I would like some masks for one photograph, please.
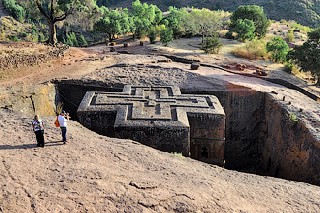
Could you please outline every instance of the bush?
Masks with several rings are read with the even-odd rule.
[[[81,46],[87,46],[88,45],[87,41],[83,35],[80,35],[78,39],[78,44]]]
[[[294,65],[292,63],[286,62],[288,63],[285,63],[283,71],[284,71],[290,74],[292,73],[292,70]]]
[[[74,32],[70,32],[72,33],[68,33],[66,36],[66,39],[64,39],[64,43],[70,46],[79,46],[77,38]]]
[[[5,8],[9,11],[12,16],[19,21],[22,22],[24,21],[26,16],[26,12],[25,9],[18,4],[16,4],[15,0],[3,0],[3,4]]]
[[[239,35],[237,35],[239,40],[243,42],[243,41],[247,40],[251,40],[254,39],[255,35],[255,32],[256,28],[253,21],[246,19],[238,19],[235,24],[235,25],[233,29]]]
[[[156,42],[157,34],[155,30],[151,30],[148,35],[148,37],[150,41],[151,44],[155,44]]]
[[[38,42],[42,42],[45,41],[45,37],[43,33],[41,32],[39,32],[38,35]]]
[[[282,70],[290,74],[298,75],[300,72],[300,71],[299,67],[291,62],[286,62],[284,65],[284,69]]]
[[[298,119],[297,115],[293,113],[289,113],[289,120],[294,123],[297,123],[298,121]]]
[[[165,29],[161,31],[160,36],[160,41],[164,44],[162,45],[167,46],[169,42],[171,42],[173,39],[173,31],[170,29]]]
[[[294,35],[293,30],[288,30],[287,35],[287,41],[289,42],[293,42],[294,38]]]
[[[263,40],[254,39],[254,40],[246,42],[245,46],[244,47],[240,47],[233,51],[232,52],[235,56],[248,59],[251,60],[264,59],[267,57],[266,46],[266,42]]]
[[[286,60],[289,49],[288,44],[280,37],[273,37],[271,41],[267,43],[266,48],[268,53],[270,53],[271,57],[271,59],[275,62],[285,62]]]
[[[9,40],[16,42],[21,40],[15,35],[13,36],[9,36]]]
[[[229,31],[227,33],[226,31],[225,38],[228,39],[235,39],[235,35],[234,37],[233,32]]]
[[[218,38],[213,36],[214,37],[211,37],[205,38],[202,44],[202,45],[201,49],[205,51],[205,53],[208,53],[213,54],[213,53],[217,54],[222,46],[222,44]]]
[[[21,32],[19,36],[20,37],[25,38],[29,35],[25,32]]]

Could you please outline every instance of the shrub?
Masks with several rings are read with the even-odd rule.
[[[215,53],[215,54],[219,52],[220,48],[222,47],[222,43],[220,41],[217,37],[211,36],[213,37],[209,37],[205,38],[202,44],[201,49],[205,51],[205,53],[211,53],[209,54]]]
[[[225,37],[225,38],[230,39],[235,39],[235,35],[234,37],[233,32],[230,31],[226,32]]]
[[[19,36],[23,38],[25,38],[29,35],[25,32],[21,32]]]
[[[283,71],[287,72],[287,73],[296,75],[298,76],[301,72],[300,73],[300,68],[296,65],[290,61],[288,63],[287,61],[284,65],[284,67]]]
[[[169,42],[171,42],[173,39],[173,31],[170,29],[165,29],[161,31],[160,34],[160,40],[164,46],[167,46]]]
[[[83,35],[80,35],[78,38],[78,42],[79,46],[87,46],[88,45],[87,41]]]
[[[282,62],[286,61],[287,56],[289,49],[288,44],[280,37],[273,37],[271,41],[267,43],[266,48],[268,53],[270,53],[271,57],[271,59],[275,62]]]
[[[157,34],[155,30],[156,29],[152,29],[152,31],[151,29],[148,35],[149,39],[151,44],[155,44],[156,42]]]
[[[43,33],[41,32],[39,32],[38,35],[38,42],[42,42],[45,41],[45,37]]]
[[[253,21],[246,19],[238,19],[235,24],[235,25],[233,29],[238,35],[238,39],[241,41],[250,40],[254,39],[255,35],[255,32],[256,28]]]
[[[289,120],[294,123],[297,123],[298,121],[297,115],[293,113],[289,113]]]
[[[245,47],[240,47],[236,49],[233,51],[232,52],[235,56],[248,59],[251,60],[264,59],[267,57],[266,48],[266,42],[263,40],[262,40],[255,39],[251,41],[247,41],[244,46]]]
[[[283,71],[284,71],[290,74],[292,73],[292,70],[294,65],[292,63],[288,62],[286,63],[285,63]]]
[[[16,4],[15,0],[3,0],[3,4],[5,8],[9,11],[12,16],[19,21],[22,22],[24,21],[26,16],[26,12],[25,9],[18,4]]]
[[[68,33],[66,36],[66,39],[64,39],[64,43],[70,46],[79,46],[77,39],[77,38],[74,32],[70,32],[72,33]]]
[[[15,35],[13,36],[9,36],[9,40],[16,42],[21,40]]]
[[[287,41],[289,42],[293,42],[294,38],[294,35],[293,30],[288,30],[287,37]]]

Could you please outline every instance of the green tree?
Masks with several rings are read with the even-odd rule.
[[[160,34],[160,40],[164,46],[167,46],[169,43],[170,42],[173,40],[173,30],[169,28],[170,29],[163,29]]]
[[[139,0],[135,0],[132,4],[132,15],[134,26],[132,29],[134,30],[133,33],[133,37],[138,36],[142,36],[147,34],[152,26],[158,25],[162,19],[162,11],[155,5],[144,3],[142,4]]]
[[[202,43],[204,40],[204,38],[209,36],[210,37],[217,33],[217,32],[221,27],[222,23],[218,13],[214,11],[207,9],[204,8],[200,10],[198,9],[193,9],[191,13],[192,16],[196,26],[196,28],[198,32],[202,37]]]
[[[59,22],[63,21],[69,16],[82,11],[87,7],[90,6],[96,6],[94,0],[36,0],[35,2],[41,14],[46,20],[48,24],[49,28],[49,36],[48,43],[55,45],[57,43],[56,28],[56,23]]]
[[[237,20],[242,19],[247,19],[253,21],[256,29],[255,31],[255,35],[259,38],[261,38],[265,36],[267,32],[267,28],[268,28],[270,23],[269,22],[265,13],[262,7],[255,5],[243,5],[238,7],[230,17],[231,23],[230,27],[232,29],[236,26]]]
[[[173,33],[173,36],[176,38],[180,37],[180,36],[182,32],[182,20],[188,13],[185,9],[181,8],[182,9],[178,9],[176,8],[171,6],[168,11],[168,15],[163,18],[161,22],[162,23],[166,26],[167,29],[171,29]]]
[[[313,75],[317,77],[317,81],[316,85],[320,87],[320,59],[319,61],[320,55],[320,28],[317,29],[308,33],[308,39],[307,41],[302,44],[304,45],[294,47],[289,53],[289,58],[299,66],[300,66],[303,71],[310,71]]]
[[[110,10],[104,7],[102,9],[104,10],[103,15],[100,19],[95,25],[94,27],[97,31],[106,33],[108,38],[109,38],[109,41],[113,41],[115,39],[116,35],[120,35],[126,33],[130,30],[129,21],[128,11],[119,9]]]
[[[185,31],[186,36],[187,35],[201,35],[202,37],[202,42],[205,37],[212,36],[217,33],[217,32],[221,27],[222,23],[221,19],[220,14],[219,12],[209,10],[204,8],[205,9],[195,9],[193,8],[191,12],[187,13],[186,15],[182,17],[182,25]]]
[[[267,43],[266,48],[267,52],[271,54],[271,59],[276,62],[284,62],[286,61],[289,50],[289,46],[288,45],[283,38],[279,37],[273,37],[271,41]]]
[[[165,28],[165,25],[159,25],[155,26],[152,26],[149,31],[148,34],[149,39],[151,44],[152,44],[156,43],[156,39],[159,35],[160,36],[161,31],[165,30],[166,26]]]
[[[236,33],[237,32],[239,40],[243,41],[247,40],[251,40],[254,39],[255,35],[254,31],[255,33],[256,28],[253,21],[252,20],[244,19],[238,19],[235,24],[235,25],[233,29]]]
[[[21,22],[25,21],[26,13],[25,9],[14,0],[3,0],[3,5],[10,13],[14,18]]]

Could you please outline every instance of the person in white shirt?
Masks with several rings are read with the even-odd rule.
[[[44,147],[44,127],[43,122],[39,117],[38,115],[35,115],[33,120],[32,123],[33,130],[36,136],[37,144],[38,147]]]
[[[59,122],[62,135],[62,140],[64,144],[68,141],[66,139],[67,125],[67,120],[69,120],[69,117],[68,113],[67,113],[64,111],[62,111],[58,117],[58,120]]]

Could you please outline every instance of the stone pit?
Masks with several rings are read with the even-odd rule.
[[[104,135],[135,140],[147,145],[163,151],[172,152],[178,152],[195,159],[219,165],[224,165],[225,127],[225,113],[218,99],[212,95],[198,95],[186,94],[182,95],[179,88],[174,86],[132,86],[128,85],[124,87],[122,92],[87,91],[77,111],[78,118],[81,123],[88,128],[99,132]]]

